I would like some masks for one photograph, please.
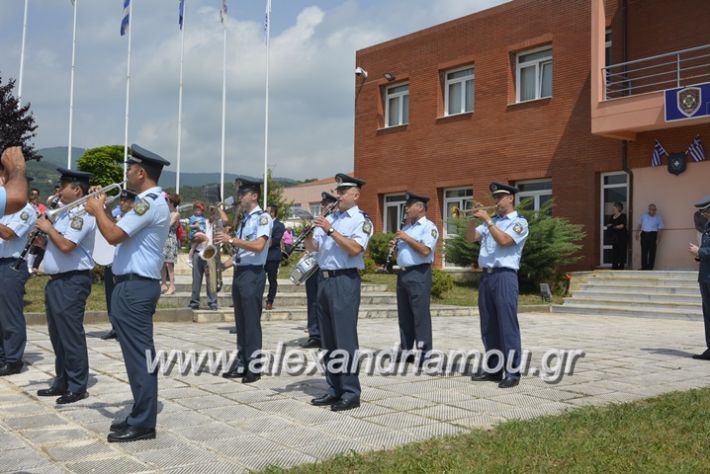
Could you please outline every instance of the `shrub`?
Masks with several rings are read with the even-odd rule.
[[[432,286],[431,293],[432,297],[439,299],[443,297],[446,293],[453,289],[454,284],[454,280],[452,276],[443,271],[436,269],[432,269]]]
[[[378,269],[377,263],[373,260],[368,251],[365,255],[364,260],[365,269],[361,271],[361,274],[367,274],[376,273]]]
[[[393,233],[375,233],[370,239],[368,243],[368,253],[378,267],[383,267],[386,262],[387,256],[389,252],[389,243],[392,239],[394,235]]]

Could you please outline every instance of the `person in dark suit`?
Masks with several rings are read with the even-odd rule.
[[[277,277],[280,263],[282,258],[281,249],[281,242],[285,229],[285,225],[277,218],[278,212],[278,207],[272,204],[267,207],[267,211],[272,218],[273,224],[269,248],[265,265],[265,268],[269,284],[269,288],[266,303],[266,310],[272,310],[278,286]]]
[[[706,348],[704,352],[693,356],[694,359],[706,360],[710,360],[710,223],[706,223],[700,246],[692,243],[689,244],[689,251],[699,262],[699,270],[698,279],[702,300],[702,305],[704,321]],[[702,213],[705,219],[710,219],[710,195],[709,195],[694,204]]]
[[[620,201],[613,204],[613,212],[609,224],[605,227],[610,231],[610,235],[612,246],[612,269],[618,269],[623,270],[626,262],[628,232],[626,215],[622,213],[624,206]]]

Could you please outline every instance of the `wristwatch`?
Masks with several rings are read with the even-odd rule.
[[[491,220],[490,220],[485,223],[487,227],[490,227],[494,225],[493,221]]]
[[[326,231],[328,232],[326,232],[328,236],[331,236],[335,231],[336,230],[332,227],[331,227]]]

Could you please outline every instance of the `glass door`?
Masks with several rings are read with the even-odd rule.
[[[614,172],[601,174],[601,188],[600,227],[600,266],[605,267],[611,267],[612,255],[611,234],[605,227],[610,221],[613,211],[613,206],[614,202],[621,202],[624,207],[624,213],[627,213],[628,205],[628,175],[624,172]]]

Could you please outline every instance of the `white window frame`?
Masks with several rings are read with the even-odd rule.
[[[629,188],[629,177],[627,173],[623,171],[615,172],[602,173],[600,176],[600,213],[599,217],[600,223],[600,248],[599,259],[600,267],[611,267],[611,263],[604,263],[604,251],[613,249],[611,245],[604,245],[605,216],[604,209],[605,204],[604,199],[604,189],[622,188],[626,188],[626,194],[627,198],[624,203],[624,209],[628,208]],[[624,183],[612,184],[604,184],[605,177],[614,176],[617,175],[623,175],[627,178]]]
[[[539,211],[541,206],[540,203],[540,197],[545,196],[552,196],[553,193],[552,188],[552,179],[538,179],[536,180],[529,180],[516,182],[516,186],[538,183],[550,183],[550,189],[543,189],[523,191],[519,191],[515,196],[515,203],[517,207],[522,200],[533,197],[533,211]]]
[[[404,104],[405,100],[409,104],[409,85],[408,81],[403,83],[400,83],[390,86],[385,89],[385,115],[384,128],[388,128],[406,125],[409,123],[409,112],[407,114],[406,120],[404,117]],[[400,119],[399,123],[394,124],[390,124],[390,101],[394,99],[399,99],[398,104],[398,110]],[[403,86],[407,87],[406,91],[398,92],[390,92],[391,90]],[[409,106],[406,108],[409,111]]]
[[[310,204],[309,209],[310,213],[315,217],[320,215],[322,210],[322,207],[319,201],[318,203],[314,203]]]
[[[445,116],[454,116],[473,112],[475,108],[475,65],[469,65],[462,67],[445,71],[444,75],[445,81],[445,95],[444,99],[445,111]],[[449,101],[450,87],[455,84],[461,84],[462,89],[461,98],[461,112],[450,113],[449,108]],[[466,110],[466,84],[470,81],[471,83],[471,110]],[[470,69],[472,74],[458,78],[449,79],[450,74],[463,71]]]
[[[445,249],[446,239],[455,237],[458,234],[448,233],[448,221],[452,216],[449,215],[449,204],[454,204],[462,210],[470,209],[473,205],[473,189],[469,187],[444,188],[442,193],[443,199],[443,206],[442,210],[443,222],[441,235],[443,236],[442,243],[442,263],[444,268],[455,269],[459,269],[466,268],[458,266],[446,261],[446,253]],[[464,196],[447,197],[447,193],[462,190],[470,192],[470,195]]]
[[[542,97],[542,82],[541,77],[543,69],[543,65],[548,63],[552,66],[553,62],[553,52],[552,45],[545,46],[525,51],[518,52],[515,57],[516,71],[516,103],[525,102],[552,97],[552,80],[553,66],[550,71],[550,95]],[[525,68],[535,66],[535,97],[530,99],[521,100],[521,70]],[[542,52],[549,50],[549,57],[542,58],[522,63],[520,63],[520,56]]]
[[[404,216],[404,208],[406,201],[404,193],[395,193],[391,194],[387,194],[383,196],[383,222],[384,232],[395,232],[400,229],[390,229],[389,226],[390,221],[389,216],[389,212],[395,212],[397,225],[399,226]],[[400,195],[402,199],[388,202],[387,198],[399,197]]]

